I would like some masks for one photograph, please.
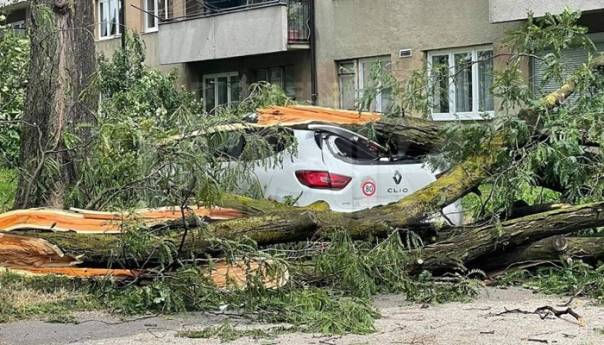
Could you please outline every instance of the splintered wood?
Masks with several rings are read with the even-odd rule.
[[[36,230],[64,232],[68,231],[86,234],[118,234],[122,232],[124,222],[137,222],[145,226],[151,226],[177,220],[182,216],[179,208],[173,207],[136,210],[129,213],[103,212],[77,209],[67,211],[43,208],[11,211],[0,215],[0,272],[5,271],[29,276],[48,275],[58,275],[82,278],[93,278],[106,277],[117,279],[144,277],[145,270],[77,267],[82,262],[78,256],[64,254],[60,248],[44,239],[10,233],[17,230]],[[201,270],[203,276],[209,279],[217,288],[240,289],[247,285],[248,277],[258,277],[268,289],[283,286],[288,280],[287,271],[277,270],[277,275],[269,274],[272,262],[261,260],[229,262],[219,261]],[[215,207],[211,208],[193,207],[184,212],[187,217],[194,215],[211,220],[222,220],[238,218],[242,216],[239,210]]]
[[[202,267],[201,271],[201,275],[213,283],[217,288],[224,289],[238,290],[243,289],[247,286],[249,277],[254,277],[267,288],[278,288],[284,286],[290,278],[286,267],[274,267],[275,264],[269,260],[256,259],[258,260],[240,260],[230,263],[223,261],[217,261],[208,266]],[[83,278],[107,278],[118,279],[143,277],[146,270],[126,269],[91,268],[79,267],[39,267],[23,265],[10,265],[6,264],[0,267],[0,272],[8,272],[28,276],[60,275],[61,276]]]
[[[321,107],[292,105],[287,107],[274,106],[260,109],[257,110],[257,120],[256,124],[260,126],[290,126],[314,123],[323,123],[337,125],[360,125],[380,121],[383,117],[376,113],[339,110]]]
[[[178,219],[182,216],[179,208],[175,207],[136,210],[130,213],[104,212],[76,209],[68,211],[44,208],[19,210],[11,211],[0,215],[0,231],[27,230],[31,229],[53,231],[73,231],[79,233],[121,233],[125,222],[137,222],[145,226],[151,226]],[[238,210],[215,207],[211,208],[199,207],[191,207],[185,211],[185,215],[190,216],[194,214],[199,217],[214,220],[223,220],[237,218],[242,215]]]
[[[0,233],[0,265],[12,267],[29,267],[33,268],[46,267],[66,267],[75,265],[81,263],[76,257],[65,255],[59,248],[45,240],[37,238],[16,235],[10,234]]]

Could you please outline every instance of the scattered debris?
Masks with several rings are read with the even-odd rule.
[[[575,318],[580,326],[585,327],[585,320],[577,313],[570,307],[562,310],[555,309],[554,307],[548,306],[543,306],[538,308],[533,311],[528,311],[520,309],[505,309],[505,311],[493,315],[497,316],[516,313],[517,314],[534,314],[539,316],[543,320],[550,316],[555,316],[556,318],[560,318],[564,315],[570,315]]]

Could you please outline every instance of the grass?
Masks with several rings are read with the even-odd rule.
[[[0,212],[4,212],[12,207],[13,202],[16,189],[17,179],[17,175],[15,171],[10,169],[0,167]]]
[[[36,318],[51,322],[75,322],[72,312],[100,309],[101,305],[97,299],[85,289],[81,289],[81,281],[57,277],[26,277],[10,273],[0,273],[0,280],[0,318],[0,322],[6,322],[24,319]]]

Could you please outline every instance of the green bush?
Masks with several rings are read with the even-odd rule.
[[[29,57],[29,41],[25,35],[16,32],[9,26],[4,26],[2,15],[0,15],[0,77],[0,121],[0,167],[5,166],[14,167],[18,164],[20,139],[19,134],[19,121],[22,117],[25,95]]]

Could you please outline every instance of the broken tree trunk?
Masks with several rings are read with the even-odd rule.
[[[571,259],[584,259],[588,261],[593,261],[604,258],[604,237],[574,237],[552,236],[518,248],[498,256],[492,260],[484,263],[481,268],[488,270],[492,270],[498,268],[506,269],[515,266],[533,266],[544,263],[557,262],[565,261]]]
[[[382,144],[393,145],[402,152],[417,156],[435,152],[442,148],[444,141],[441,131],[444,127],[443,123],[415,117],[387,117],[377,113],[339,110],[329,108],[310,106],[293,105],[286,107],[274,106],[257,110],[257,126],[276,126],[299,127],[303,125],[314,124],[340,125],[355,131],[362,131],[371,128]]]
[[[398,152],[403,152],[408,155],[415,156],[421,156],[439,151],[442,147],[445,139],[441,132],[444,126],[442,122],[437,122],[415,117],[389,117],[376,113],[351,111],[312,106],[291,105],[289,106],[274,106],[257,109],[255,118],[248,122],[229,124],[213,127],[209,129],[198,130],[184,135],[176,135],[165,140],[159,145],[166,145],[172,142],[219,132],[239,130],[251,130],[269,127],[283,127],[304,129],[313,124],[336,125],[361,133],[368,134],[373,133],[380,144],[390,146]]]
[[[125,231],[125,226],[132,224],[139,226],[151,227],[160,225],[175,226],[182,226],[181,211],[177,206],[151,209],[141,209],[130,212],[103,212],[75,209],[67,211],[54,209],[43,208],[16,210],[0,214],[0,231],[28,230],[33,229],[57,232],[66,231],[73,231],[79,233],[113,233],[118,234]],[[208,220],[224,220],[242,217],[242,213],[237,210],[217,207],[209,208],[193,206],[183,211],[188,219],[196,217]]]
[[[568,234],[576,231],[604,225],[604,202],[566,207],[551,211],[535,214],[498,223],[483,226],[467,227],[460,228],[456,235],[446,240],[426,246],[420,250],[414,269],[439,270],[464,266],[469,268],[478,267],[477,262],[487,262],[497,260],[499,254],[516,247],[556,235]]]
[[[559,208],[554,210],[509,220],[497,224],[469,227],[460,227],[451,232],[457,234],[450,238],[427,246],[416,252],[410,252],[419,258],[413,266],[413,270],[440,270],[464,266],[479,267],[474,263],[493,260],[506,251],[551,236],[571,233],[580,230],[604,225],[604,218],[601,214],[604,209],[604,202],[591,204]],[[246,218],[208,224],[207,229],[190,229],[184,243],[184,249],[188,254],[196,255],[205,254],[214,248],[210,238],[238,240],[246,236],[261,244],[275,243],[275,237],[282,237],[278,232],[283,228],[298,229],[298,232],[290,232],[289,241],[299,240],[308,238],[308,234],[317,226],[314,220],[305,213],[291,216],[289,222],[270,220],[271,216],[251,218],[259,222],[257,227],[250,223],[245,223],[246,232],[237,229],[229,231],[223,224],[231,224],[235,221],[245,221],[250,220]],[[66,253],[80,255],[85,263],[103,264],[113,262],[128,264],[122,255],[129,250],[117,234],[79,234],[71,232],[60,233],[24,233],[24,235],[42,238],[62,249]],[[153,249],[160,246],[163,240],[178,244],[182,238],[182,233],[172,232],[155,238],[151,244],[148,255],[153,255]],[[336,229],[323,229],[330,232]]]

